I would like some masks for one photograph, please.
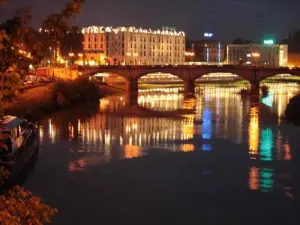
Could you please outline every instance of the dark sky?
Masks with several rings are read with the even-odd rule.
[[[80,26],[96,24],[97,25],[126,26],[130,25],[137,26],[141,26],[145,28],[161,28],[162,25],[167,26],[173,26],[186,32],[188,37],[197,38],[202,38],[203,32],[209,31],[214,33],[216,39],[231,41],[236,37],[260,40],[266,35],[275,35],[279,41],[287,35],[289,31],[300,28],[300,0],[148,0],[86,0],[83,11],[73,22],[76,25]],[[54,11],[58,11],[66,0],[11,0],[11,2],[5,6],[0,6],[0,21],[4,20],[17,9],[23,6],[30,6],[33,12],[34,18],[33,24],[38,27],[42,18],[49,13]]]

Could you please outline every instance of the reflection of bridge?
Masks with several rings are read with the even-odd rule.
[[[131,104],[137,104],[138,82],[139,78],[145,75],[159,72],[172,74],[183,80],[184,84],[184,92],[186,96],[193,95],[195,87],[195,80],[204,76],[211,73],[219,73],[219,72],[235,74],[248,81],[251,83],[251,89],[256,92],[259,90],[259,83],[263,80],[269,77],[274,76],[278,74],[289,74],[293,75],[300,76],[300,69],[278,68],[250,67],[245,67],[229,65],[227,66],[100,66],[96,67],[84,66],[79,67],[79,71],[82,75],[86,76],[90,76],[99,73],[104,73],[104,72],[117,74],[122,77],[126,79],[128,86],[127,90]]]

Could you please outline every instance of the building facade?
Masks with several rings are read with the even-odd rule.
[[[87,61],[91,64],[128,65],[166,65],[170,64],[174,65],[176,64],[180,65],[185,63],[185,32],[178,32],[172,28],[165,27],[161,30],[155,30],[130,27],[119,27],[115,28],[109,27],[102,27],[92,26],[81,29],[84,36],[84,41],[83,45],[84,49],[84,54],[87,59],[82,61]]]
[[[187,45],[186,47],[187,51],[186,56],[186,62],[197,62],[211,64],[216,64],[223,63],[224,61],[225,49],[225,45],[221,42],[214,40],[204,40],[200,41],[187,41]]]
[[[288,66],[288,45],[270,44],[233,44],[227,46],[227,63],[233,65],[241,64],[248,65],[256,66],[275,67],[281,67]]]

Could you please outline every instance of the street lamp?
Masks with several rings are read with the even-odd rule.
[[[253,58],[259,58],[260,57],[260,53],[256,52],[254,52],[251,54]]]

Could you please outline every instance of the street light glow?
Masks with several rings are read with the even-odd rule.
[[[252,57],[256,58],[260,57],[260,53],[256,52],[253,52],[252,55]]]
[[[264,40],[264,44],[269,45],[273,45],[274,44],[274,40],[270,39],[266,39],[268,40]]]

